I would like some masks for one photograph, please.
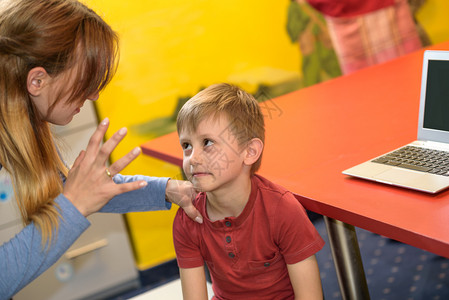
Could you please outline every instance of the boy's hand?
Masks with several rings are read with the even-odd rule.
[[[192,202],[195,198],[197,194],[193,186],[189,181],[177,180],[169,179],[167,183],[166,192],[166,199],[170,202],[176,204],[181,207],[190,218],[195,221],[201,224],[203,223],[203,219],[201,215],[193,204]]]

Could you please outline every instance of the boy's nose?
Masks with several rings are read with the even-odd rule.
[[[201,156],[202,156],[201,151],[197,151],[193,150],[190,159],[190,164],[193,165],[197,165],[202,163],[202,159]]]

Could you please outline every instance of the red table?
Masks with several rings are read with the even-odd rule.
[[[306,208],[325,216],[343,295],[349,298],[366,298],[368,295],[354,228],[356,226],[449,258],[449,191],[444,191],[436,195],[429,194],[349,177],[340,173],[345,169],[410,142],[416,138],[417,133],[418,111],[423,50],[384,63],[261,103],[266,122],[266,142],[260,174],[292,191]],[[182,152],[175,132],[142,144],[143,153],[178,165],[182,164]],[[449,42],[430,47],[430,49],[449,50]],[[355,261],[361,265],[351,263]]]

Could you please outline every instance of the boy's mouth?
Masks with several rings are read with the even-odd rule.
[[[211,175],[210,173],[206,172],[193,172],[192,175],[192,177],[201,177],[209,175]]]

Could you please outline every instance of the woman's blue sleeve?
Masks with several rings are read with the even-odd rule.
[[[167,183],[169,178],[142,176],[144,175],[126,176],[118,174],[113,177],[115,183],[119,184],[141,180],[145,180],[148,184],[144,187],[140,189],[118,195],[111,199],[99,212],[117,213],[140,212],[144,211],[167,210],[171,209],[171,203],[165,200],[165,192]]]
[[[9,299],[51,266],[60,258],[75,241],[91,224],[72,204],[67,198],[60,194],[55,200],[59,207],[60,217],[60,221],[58,229],[50,245],[45,248],[42,247],[42,237],[40,232],[32,222],[9,241],[0,246],[0,300]]]
[[[9,241],[0,246],[0,300],[9,299],[50,267],[64,254],[83,232],[90,226],[90,222],[82,215],[64,195],[60,194],[54,201],[59,205],[60,221],[57,234],[50,245],[46,248],[42,248],[42,235],[32,222]],[[125,213],[139,211],[166,210],[171,209],[171,203],[165,201],[165,191],[168,178],[163,178],[143,176],[123,176],[118,174],[114,176],[114,181],[118,184],[139,180],[144,180],[148,182],[147,187],[119,195],[110,200],[100,212],[106,212]]]

